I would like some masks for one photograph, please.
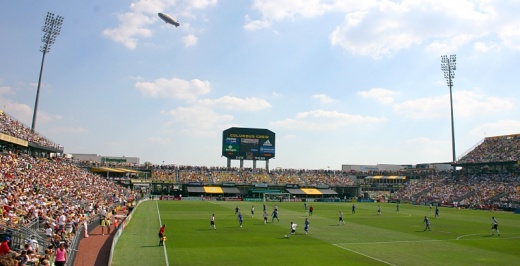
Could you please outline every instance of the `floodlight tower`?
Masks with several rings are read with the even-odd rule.
[[[453,81],[451,81],[455,78],[456,62],[456,55],[452,55],[448,58],[446,54],[441,57],[441,69],[444,73],[444,76],[447,82],[447,84],[450,90],[450,98],[451,118],[451,122],[452,144],[452,149],[453,163],[457,162],[456,161],[455,143],[454,124],[453,106],[452,93]],[[455,165],[454,168],[455,171]]]
[[[64,18],[61,16],[57,16],[55,17],[53,13],[48,12],[46,17],[44,26],[41,28],[44,33],[42,40],[43,44],[40,50],[43,54],[41,64],[38,83],[35,103],[33,116],[31,129],[34,133],[38,105],[40,89],[41,85],[42,75],[44,63],[46,53],[50,52],[50,48],[55,41],[57,36],[60,34],[61,28],[62,23]]]

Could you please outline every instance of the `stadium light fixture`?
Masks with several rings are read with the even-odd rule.
[[[453,83],[453,79],[455,78],[456,62],[456,55],[450,55],[449,58],[446,54],[441,57],[441,69],[444,73],[445,78],[450,91],[450,100],[451,116],[452,150],[452,162],[454,163],[456,162],[455,139],[454,126],[453,103],[452,91]],[[454,169],[455,171],[455,166]]]
[[[47,15],[45,19],[45,23],[41,30],[45,33],[44,34],[41,39],[43,43],[40,50],[43,54],[41,64],[38,83],[35,103],[31,129],[34,133],[37,111],[40,91],[43,69],[45,57],[46,53],[50,52],[50,48],[55,41],[57,36],[60,34],[63,21],[64,18],[61,16],[57,16],[55,17],[53,13],[47,12]]]

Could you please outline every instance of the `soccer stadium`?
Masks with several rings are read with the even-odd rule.
[[[3,211],[1,227],[0,265],[51,265],[65,249],[66,265],[383,265],[513,265],[519,262],[520,230],[520,134],[487,137],[453,163],[409,165],[343,165],[341,170],[297,169],[269,169],[268,162],[274,155],[276,142],[271,131],[262,129],[234,128],[223,131],[222,155],[228,157],[228,165],[220,167],[140,164],[130,158],[114,158],[90,155],[65,155],[62,147],[31,129],[5,112],[0,112],[1,184],[1,202]],[[266,162],[266,168],[243,168],[243,160],[259,159]],[[230,160],[239,160],[241,167],[231,167]]]

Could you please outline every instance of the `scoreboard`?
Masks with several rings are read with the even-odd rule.
[[[275,133],[266,129],[244,128],[233,127],[223,131],[222,148],[222,156],[232,159],[239,160],[268,160],[275,157]]]

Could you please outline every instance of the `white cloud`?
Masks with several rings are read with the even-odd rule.
[[[426,0],[420,1],[412,0],[392,1],[388,0],[368,1],[322,0],[303,1],[279,0],[257,0],[253,2],[252,9],[260,14],[258,19],[246,14],[246,23],[244,28],[248,30],[255,30],[272,26],[272,22],[293,21],[298,18],[311,18],[330,13],[344,14],[344,20],[330,33],[330,40],[332,45],[340,47],[352,54],[372,57],[376,59],[393,55],[401,50],[414,46],[423,45],[426,50],[440,54],[454,52],[462,46],[478,42],[487,43],[483,39],[489,37],[495,38],[500,41],[499,45],[515,50],[520,50],[520,20],[515,12],[520,6],[518,1],[484,1],[460,0],[456,1],[444,0]],[[475,48],[483,48],[482,43]],[[493,47],[491,43],[485,46]]]
[[[211,88],[209,81],[202,81],[198,79],[193,79],[190,81],[184,80],[177,78],[165,79],[167,78],[161,78],[151,82],[137,82],[135,85],[138,90],[140,90],[143,95],[155,98],[173,98],[180,99],[195,100],[198,96],[206,94],[210,92]]]
[[[489,123],[481,125],[473,129],[470,133],[477,136],[496,136],[503,135],[518,134],[520,131],[520,120],[500,120],[494,123]]]
[[[124,44],[127,48],[131,49],[135,49],[137,45],[137,41],[139,37],[148,37],[152,36],[152,31],[145,26],[154,23],[156,19],[141,13],[128,12],[126,13],[118,14],[118,19],[120,23],[117,28],[107,29],[103,30],[102,34],[106,37],[120,43]]]
[[[12,88],[6,86],[2,86],[1,88],[0,86],[0,95],[15,95],[15,93],[12,89]]]
[[[439,1],[405,1],[399,2],[381,1],[378,5],[365,10],[359,10],[345,14],[344,22],[331,33],[331,43],[344,49],[353,54],[368,56],[379,58],[392,55],[398,51],[416,45],[433,41],[443,42],[449,40],[457,39],[452,46],[467,40],[483,33],[473,29],[475,25],[479,25],[482,16],[472,10],[464,10],[459,13],[450,12],[454,7]],[[456,27],[446,27],[447,20],[457,21]],[[460,31],[466,32],[463,39]],[[436,20],[440,23],[429,23]]]
[[[342,113],[335,111],[314,110],[312,111],[299,113],[293,118],[273,122],[269,123],[273,126],[296,129],[315,130],[326,130],[335,129],[349,125],[356,124],[368,124],[384,122],[387,119],[383,118],[365,116]]]
[[[69,127],[71,128],[52,128],[46,131],[53,133],[62,134],[82,134],[88,132],[88,130],[82,127],[73,127],[75,128]]]
[[[250,21],[248,16],[246,16],[246,24],[244,25],[244,29],[253,31],[269,27],[271,24],[269,21],[265,20],[254,20]]]
[[[210,6],[214,6],[217,5],[218,1],[216,0],[191,0],[186,2],[193,8],[200,9],[206,8]]]
[[[222,128],[233,120],[233,116],[220,114],[215,112],[209,108],[205,108],[200,106],[192,106],[190,107],[179,107],[175,109],[168,111],[167,114],[173,117],[174,121],[169,125],[175,126],[179,123],[184,126],[177,126],[180,128],[187,128],[180,131],[184,134],[190,134],[205,135],[215,131]]]
[[[167,144],[171,143],[171,139],[167,138],[150,137],[147,141],[150,143],[161,144]]]
[[[195,35],[191,34],[187,35],[188,36],[183,37],[183,42],[185,47],[188,47],[193,46],[197,44],[198,39]]]
[[[514,23],[509,24],[511,25],[504,25],[502,29],[501,29],[499,33],[499,37],[504,45],[505,46],[513,50],[520,50],[520,20],[518,20]]]
[[[443,160],[440,158],[445,158],[447,149],[446,147],[450,147],[449,141],[445,141],[433,140],[429,138],[423,137],[416,137],[418,138],[409,139],[405,141],[405,145],[403,146],[403,150],[413,150],[415,158],[438,158],[436,162],[442,162],[447,160]]]
[[[470,91],[459,91],[453,93],[454,116],[461,117],[467,117],[476,116],[493,112],[500,112],[510,110],[515,106],[512,100],[505,98],[480,94]],[[393,105],[393,108],[396,113],[413,119],[433,119],[443,117],[450,111],[450,105],[449,94],[443,94],[445,95],[417,99],[407,101]]]
[[[365,98],[370,98],[375,100],[380,103],[385,104],[389,104],[393,103],[394,99],[393,96],[397,94],[395,91],[389,90],[382,88],[373,88],[368,91],[361,91],[357,92],[358,95]]]
[[[152,0],[136,0],[129,5],[128,11],[117,14],[119,24],[114,28],[108,28],[103,30],[102,34],[113,41],[121,43],[130,49],[135,49],[140,38],[152,37],[153,33],[148,27],[158,21],[157,13],[162,12],[176,6],[176,1]],[[217,5],[218,0],[194,0],[187,1],[180,7],[184,10],[177,10],[176,14],[181,14],[185,17],[197,18],[191,11],[197,9],[202,9]],[[189,35],[183,38],[185,47],[194,46],[197,42],[197,38],[193,35]],[[189,28],[189,24],[183,23],[183,28]]]
[[[476,52],[481,53],[485,53],[494,50],[498,50],[500,47],[497,43],[493,42],[476,42],[473,46],[473,48]]]
[[[145,13],[152,14],[156,14],[158,9],[159,10],[163,10],[167,8],[168,6],[172,6],[175,5],[175,1],[153,0],[136,0],[130,4],[129,8],[135,12]]]
[[[272,96],[276,98],[284,96],[282,94],[275,91],[274,91],[270,94],[272,94]]]
[[[335,100],[327,95],[323,94],[315,94],[311,96],[314,100],[315,99],[324,104],[334,102]]]
[[[15,102],[9,99],[4,98],[0,96],[0,108],[6,112],[8,114],[17,120],[29,126],[31,125],[32,121],[33,112],[33,108],[25,104]],[[40,115],[40,112],[37,114]]]
[[[214,107],[229,110],[252,111],[258,111],[270,108],[271,104],[265,100],[253,97],[249,98],[243,98],[245,99],[229,96],[225,96],[215,99],[202,99],[198,101],[198,104],[208,107]]]
[[[248,30],[256,30],[269,27],[271,26],[273,21],[294,20],[300,17],[306,18],[310,18],[323,15],[327,12],[332,11],[336,11],[339,6],[340,10],[349,4],[356,6],[360,4],[349,2],[351,3],[346,3],[346,1],[339,1],[331,3],[331,1],[310,0],[304,1],[282,0],[255,0],[252,5],[252,9],[260,13],[260,19],[251,19],[249,15],[246,15],[246,23],[244,28]]]

